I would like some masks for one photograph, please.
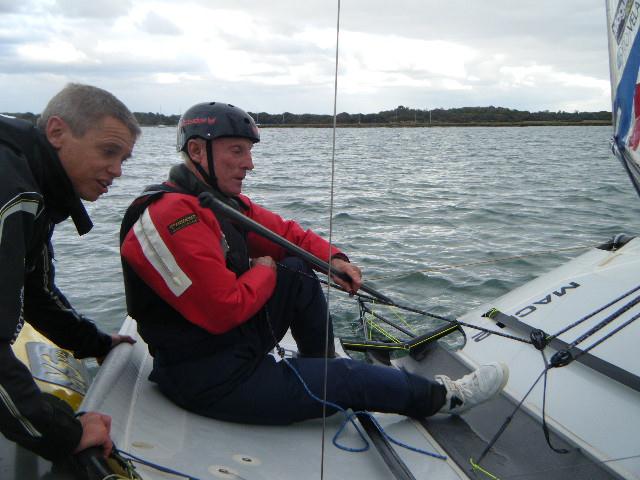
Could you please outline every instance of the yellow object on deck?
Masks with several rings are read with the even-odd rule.
[[[75,358],[71,352],[58,347],[27,323],[26,322],[12,348],[15,356],[29,368],[36,383],[42,392],[49,393],[67,402],[76,412],[79,407],[90,384],[90,376],[83,362]]]

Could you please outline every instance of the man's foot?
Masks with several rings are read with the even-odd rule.
[[[505,386],[508,380],[509,372],[507,365],[500,362],[494,362],[483,366],[455,381],[444,375],[439,375],[435,376],[436,381],[440,382],[446,389],[446,398],[445,403],[438,413],[444,413],[457,415],[466,411],[496,396]]]

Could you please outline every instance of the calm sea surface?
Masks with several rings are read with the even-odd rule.
[[[442,315],[456,316],[498,296],[583,252],[568,248],[598,245],[618,233],[636,234],[640,229],[640,202],[622,167],[609,151],[610,127],[518,127],[510,128],[409,128],[341,129],[337,130],[332,240],[365,270],[365,278],[378,290],[401,302]],[[69,220],[58,227],[54,236],[58,285],[77,308],[109,332],[117,330],[126,314],[118,245],[119,224],[126,207],[145,185],[163,181],[170,166],[176,163],[174,128],[145,128],[133,156],[108,194],[87,207],[96,226],[88,235],[79,238]],[[328,129],[262,129],[262,141],[254,147],[255,171],[246,178],[244,192],[257,202],[325,236],[329,234],[332,130]],[[358,316],[355,302],[337,293],[330,298],[338,333],[353,335],[352,322]],[[422,318],[408,318],[420,330],[426,327]]]

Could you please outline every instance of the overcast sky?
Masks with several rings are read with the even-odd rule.
[[[232,103],[251,111],[306,113],[333,113],[333,101],[337,8],[337,0],[0,0],[0,112],[40,112],[50,97],[70,81],[94,84],[113,92],[134,111],[180,113],[194,103],[217,100]],[[338,111],[369,113],[401,106],[424,109],[491,105],[536,111],[541,110],[591,111],[611,109],[604,0],[341,0]]]

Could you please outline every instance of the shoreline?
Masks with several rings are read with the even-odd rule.
[[[440,122],[426,123],[400,122],[402,123],[364,123],[360,124],[338,123],[335,128],[433,128],[444,127],[448,128],[463,127],[535,127],[558,126],[612,126],[612,121],[587,120],[589,121],[564,122],[560,121],[534,121],[512,122],[487,122],[451,123]],[[333,128],[332,124],[320,123],[303,123],[266,124],[260,123],[257,125],[261,128]],[[178,124],[140,124],[144,127],[175,128]]]
[[[612,121],[595,121],[564,122],[558,121],[534,121],[512,122],[480,122],[458,123],[415,123],[411,122],[395,123],[380,123],[352,124],[340,123],[336,124],[336,128],[428,128],[445,127],[449,128],[462,127],[528,127],[551,126],[612,126]],[[332,128],[333,124],[257,124],[261,128]]]

